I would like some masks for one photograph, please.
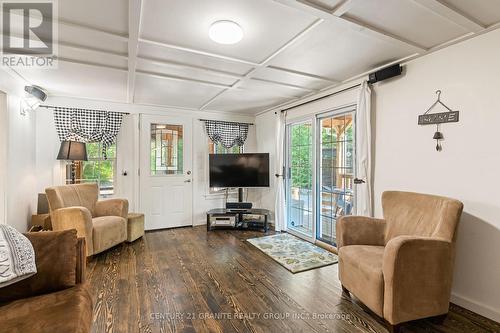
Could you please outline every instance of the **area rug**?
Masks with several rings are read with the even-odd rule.
[[[248,239],[247,241],[262,251],[290,271],[296,273],[321,267],[337,263],[339,258],[334,254],[317,246],[286,233],[275,235]]]

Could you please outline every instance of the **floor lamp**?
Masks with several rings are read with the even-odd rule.
[[[76,173],[75,166],[75,161],[87,161],[88,159],[87,157],[86,144],[82,142],[70,141],[62,141],[57,158],[57,160],[67,160],[71,161],[71,184],[76,184],[75,173]]]

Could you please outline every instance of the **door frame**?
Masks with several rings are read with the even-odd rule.
[[[285,142],[284,146],[285,154],[285,196],[285,200],[287,213],[286,228],[286,232],[312,243],[319,243],[329,247],[336,249],[336,244],[330,244],[319,239],[317,234],[318,230],[320,202],[319,198],[320,168],[320,163],[317,163],[320,155],[320,137],[318,134],[321,119],[332,116],[338,116],[343,114],[352,113],[354,126],[353,131],[354,138],[356,135],[357,104],[353,102],[348,104],[321,111],[287,120],[285,124]],[[288,188],[290,179],[290,155],[289,151],[290,139],[290,126],[307,122],[310,122],[312,131],[312,167],[312,180],[313,218],[312,237],[302,232],[288,227],[288,219],[289,215],[288,210],[288,204],[290,201]],[[354,176],[356,178],[357,167],[356,142],[354,146],[353,168]],[[353,203],[356,202],[356,192],[354,187],[353,199]]]
[[[286,121],[285,126],[285,172],[286,176],[285,181],[285,192],[286,214],[287,219],[286,222],[286,232],[312,243],[314,243],[316,239],[316,195],[315,197],[316,189],[316,169],[314,166],[316,163],[316,151],[315,147],[316,127],[316,122],[314,119],[314,114],[302,117],[296,118]],[[288,203],[290,202],[289,194],[290,172],[290,162],[291,154],[289,153],[290,141],[290,126],[300,124],[311,123],[312,147],[312,209],[312,236],[298,230],[293,229],[288,226],[290,216]]]
[[[143,170],[142,165],[142,160],[145,147],[142,145],[144,117],[161,117],[167,119],[168,124],[181,125],[183,121],[190,126],[191,132],[188,138],[191,142],[190,149],[184,149],[183,153],[183,157],[185,157],[187,152],[190,159],[190,164],[189,169],[184,168],[182,176],[186,177],[185,172],[189,170],[191,172],[190,176],[191,180],[189,185],[191,188],[191,197],[188,201],[191,208],[191,212],[189,219],[191,223],[180,227],[194,226],[194,179],[192,170],[194,165],[193,157],[194,141],[194,131],[193,120],[191,116],[155,114],[146,113],[139,113],[138,129],[139,127],[138,136],[138,164],[137,162],[138,170],[138,207],[141,212],[144,212],[143,196],[142,195],[143,182],[142,178],[145,172],[150,172],[150,170]],[[152,231],[163,229],[147,229]],[[167,227],[165,229],[176,228],[174,227]],[[153,177],[162,177],[158,175]]]
[[[316,128],[320,128],[321,124],[320,123],[322,119],[353,113],[353,130],[354,144],[353,149],[354,153],[353,160],[353,178],[356,178],[357,170],[357,154],[356,147],[357,143],[356,136],[357,103],[334,108],[330,110],[315,114],[315,118]],[[319,176],[321,174],[321,166],[318,162],[315,166],[316,174],[318,176],[315,180],[316,186],[316,190],[314,196],[316,199],[315,213],[316,218],[314,222],[316,228],[314,237],[315,241],[332,247],[337,248],[337,243],[335,242],[331,244],[320,239],[317,233],[319,231],[320,217],[318,213],[320,210],[321,200],[318,199],[320,195],[320,190],[319,186],[320,182]],[[316,156],[320,157],[321,141],[320,135],[315,137],[315,150]],[[353,186],[353,205],[356,202],[356,193],[355,186]],[[353,207],[353,211],[356,209]]]

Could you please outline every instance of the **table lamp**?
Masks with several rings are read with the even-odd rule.
[[[86,144],[82,142],[70,141],[62,141],[57,158],[57,160],[71,160],[71,184],[76,184],[75,177],[75,161],[87,161],[88,159],[87,157]]]

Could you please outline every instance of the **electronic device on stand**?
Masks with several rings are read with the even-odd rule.
[[[216,228],[257,229],[262,229],[267,233],[269,210],[254,208],[252,202],[243,202],[243,188],[262,188],[269,187],[269,153],[245,153],[241,154],[209,154],[209,183],[211,188],[238,188],[238,202],[226,202],[226,208],[214,209],[207,212],[207,231]]]

